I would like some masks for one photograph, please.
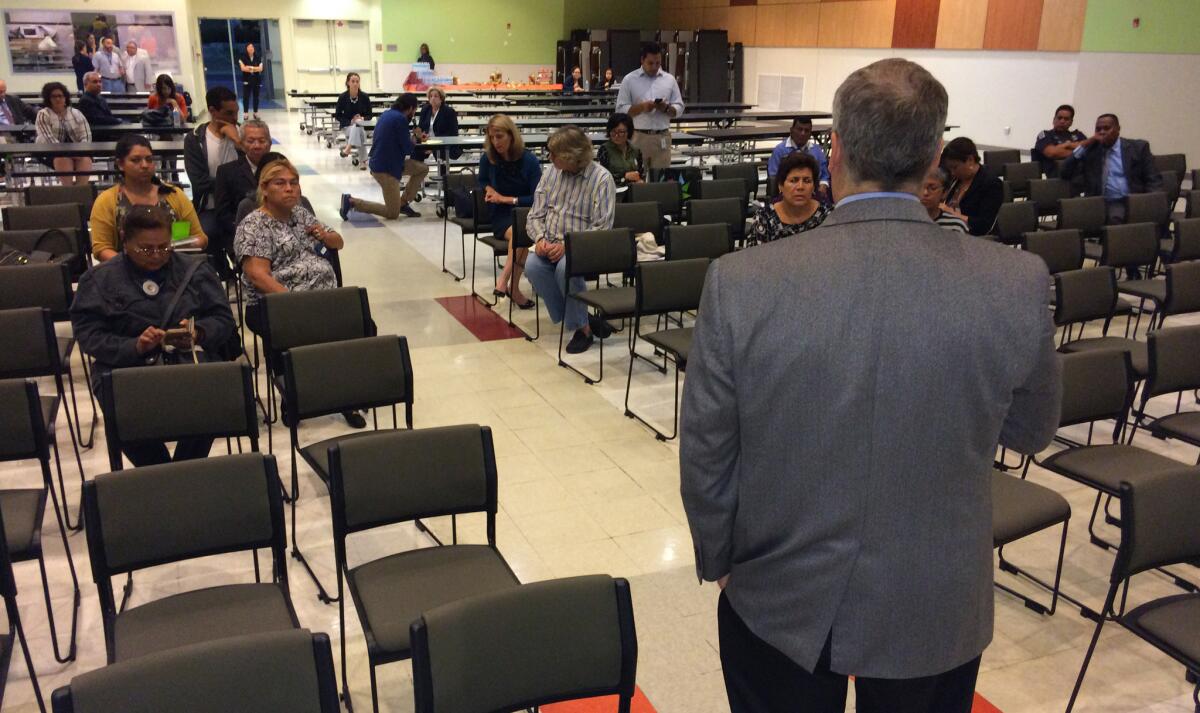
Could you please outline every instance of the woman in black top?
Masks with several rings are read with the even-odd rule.
[[[360,90],[361,79],[359,74],[351,72],[347,76],[345,83],[347,90],[339,95],[334,113],[340,129],[344,130],[346,138],[346,145],[341,152],[343,156],[348,156],[351,151],[362,147],[365,143],[365,131],[360,123],[373,117],[372,105],[370,96]]]
[[[1002,181],[981,164],[976,145],[967,137],[958,137],[946,145],[941,156],[941,166],[954,178],[943,210],[967,222],[970,234],[980,236],[989,234],[995,223],[1004,195]]]
[[[435,70],[435,62],[430,53],[429,45],[422,43],[419,49],[419,55],[417,59],[419,63],[423,62],[429,65],[430,70]]]
[[[258,118],[259,102],[263,65],[261,57],[257,54],[255,46],[247,43],[244,53],[239,59],[239,67],[242,72],[243,88],[243,115],[251,112],[251,97],[253,97],[253,108],[254,118]]]
[[[605,71],[602,84],[602,88],[606,91],[613,89],[616,81],[614,75],[613,69],[609,66]]]
[[[424,142],[428,138],[455,136],[459,135],[459,127],[457,114],[453,107],[447,103],[444,91],[439,87],[430,87],[427,93],[427,102],[420,110],[418,117],[418,130],[416,134],[418,141]],[[462,152],[458,147],[450,150],[450,158],[458,158]],[[420,150],[413,156],[417,160],[423,160],[429,153]]]
[[[92,58],[87,52],[87,46],[85,41],[78,39],[75,43],[75,53],[72,59],[72,65],[77,81],[77,86],[79,91],[83,92],[83,76],[94,69]]]

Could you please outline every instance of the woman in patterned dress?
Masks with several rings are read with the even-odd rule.
[[[779,201],[763,206],[757,211],[746,237],[746,247],[768,242],[795,235],[815,228],[821,224],[832,210],[815,198],[814,192],[819,174],[819,164],[808,152],[796,151],[782,159],[778,172],[780,196]]]

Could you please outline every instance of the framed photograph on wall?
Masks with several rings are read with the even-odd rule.
[[[86,41],[89,55],[100,48],[105,38],[111,37],[118,51],[125,52],[124,44],[131,40],[137,42],[139,49],[149,53],[155,72],[178,72],[181,65],[172,12],[139,12],[48,10],[4,10],[5,26],[11,65],[14,73],[71,73],[75,40]]]

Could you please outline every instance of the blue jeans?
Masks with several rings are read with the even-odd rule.
[[[124,78],[107,79],[109,78],[102,78],[102,91],[113,93],[126,93],[126,88]]]
[[[537,293],[545,304],[551,320],[555,323],[563,321],[565,312],[566,330],[573,331],[580,329],[588,323],[586,308],[582,302],[566,297],[566,270],[565,257],[554,264],[537,255],[531,250],[525,263],[525,274]],[[577,294],[585,291],[586,285],[582,276],[570,279],[570,294]]]

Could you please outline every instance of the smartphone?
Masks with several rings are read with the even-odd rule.
[[[188,325],[165,330],[163,341],[164,346],[168,346],[176,350],[185,351],[191,351],[194,347],[193,339],[194,331],[194,319],[188,319]]]

